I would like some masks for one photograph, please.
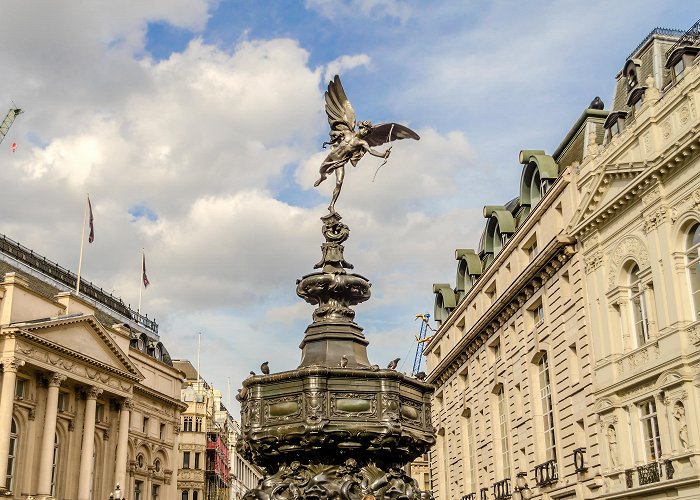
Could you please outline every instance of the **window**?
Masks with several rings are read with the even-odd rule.
[[[539,326],[544,322],[545,316],[544,309],[542,303],[540,302],[531,310],[532,312],[533,319],[535,326]]]
[[[52,464],[51,479],[51,492],[50,496],[55,498],[56,494],[56,476],[58,459],[59,451],[59,444],[58,435],[55,435],[54,443]]]
[[[611,136],[613,136],[619,134],[620,130],[619,124],[618,122],[614,122],[611,126],[610,128],[610,132]]]
[[[188,469],[186,468],[190,468],[190,456],[191,452],[187,451],[186,451],[184,452],[183,453],[183,468]]]
[[[193,425],[193,420],[191,416],[185,416],[183,419],[183,431],[187,432],[191,432],[193,430],[192,423]]]
[[[165,439],[166,429],[166,424],[162,423],[160,424],[159,433],[159,438],[160,440],[164,440]]]
[[[638,82],[637,73],[635,69],[631,68],[628,73],[627,76],[627,81],[628,89],[630,90],[634,88],[637,84]]]
[[[538,254],[540,252],[539,251],[536,239],[527,249],[527,251],[529,262],[532,262]]]
[[[647,309],[645,299],[644,288],[639,277],[639,267],[635,264],[629,272],[630,286],[630,301],[634,334],[637,341],[637,346],[644,345],[649,339],[649,335]]]
[[[28,380],[21,378],[17,378],[15,388],[15,398],[22,400],[26,397],[27,392]]]
[[[60,412],[64,412],[68,410],[68,404],[69,396],[67,393],[63,392],[59,392],[58,399],[58,411]]]
[[[694,315],[694,320],[700,319],[700,239],[700,223],[696,223],[689,232],[686,245],[687,249],[686,256],[689,284]]]
[[[105,408],[104,404],[100,403],[96,404],[95,420],[99,423],[104,421],[104,416],[105,418],[104,412]]]
[[[508,407],[506,402],[505,391],[502,385],[497,394],[498,413],[499,421],[499,429],[501,464],[503,468],[502,473],[502,478],[510,478],[511,474],[510,468],[509,445],[509,439],[507,421],[507,411]]]
[[[149,428],[149,418],[144,416],[142,422],[142,431],[144,434],[148,434]]]
[[[195,432],[202,432],[202,421],[203,421],[202,417],[197,417],[196,420],[196,425]]]
[[[467,435],[467,451],[470,462],[469,476],[471,483],[471,491],[476,491],[477,487],[477,466],[476,449],[474,429],[471,413],[468,409],[465,415]]]
[[[142,498],[141,494],[142,490],[143,483],[144,482],[136,480],[134,486],[134,500],[142,500]]]
[[[160,485],[159,485],[156,484],[152,485],[152,500],[158,500],[159,496]]]
[[[662,451],[661,446],[659,428],[657,419],[656,404],[653,399],[642,403],[639,407],[644,443],[644,452],[647,463],[660,459]]]
[[[491,347],[492,355],[494,362],[497,362],[501,360],[501,346],[500,339],[496,339],[498,340],[492,344]]]
[[[181,495],[181,500],[189,500],[189,490],[182,490]]]
[[[685,69],[685,65],[682,57],[673,67],[673,69],[675,76],[676,80],[680,80],[682,77],[684,73]]]
[[[19,440],[17,424],[14,418],[13,418],[11,423],[9,448],[6,474],[5,485],[8,490],[12,490],[13,486],[18,447]]]
[[[196,452],[194,456],[194,467],[195,469],[199,469],[200,467],[200,453],[198,452]]]
[[[551,385],[551,381],[549,372],[548,359],[547,354],[543,353],[538,363],[538,368],[540,397],[543,420],[544,442],[545,457],[547,461],[556,459],[556,440]]]
[[[193,491],[192,500],[198,500],[198,491],[196,490]]]

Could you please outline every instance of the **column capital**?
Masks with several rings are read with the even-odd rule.
[[[103,391],[103,389],[96,387],[93,386],[88,389],[86,395],[86,399],[97,399],[97,398]]]
[[[16,357],[10,357],[2,359],[3,371],[4,373],[13,372],[17,372],[19,368],[25,364],[25,361],[20,359]]]
[[[58,373],[53,373],[48,381],[48,386],[51,387],[59,387],[63,381],[65,381],[67,377],[65,375]]]
[[[123,411],[133,411],[135,406],[132,398],[124,398],[120,403],[120,409]]]

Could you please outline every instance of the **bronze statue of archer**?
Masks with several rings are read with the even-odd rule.
[[[419,136],[412,130],[402,125],[395,123],[386,123],[375,125],[368,121],[359,122],[357,132],[354,110],[344,91],[339,76],[337,75],[329,82],[328,89],[325,93],[325,107],[330,127],[330,141],[325,144],[331,145],[331,150],[320,167],[320,177],[313,186],[317,186],[326,179],[331,172],[335,172],[336,182],[331,202],[328,208],[330,213],[335,213],[335,205],[342,187],[345,170],[345,166],[348,161],[355,167],[365,153],[387,160],[391,150],[390,146],[384,153],[371,148],[391,141],[409,138],[418,140]]]

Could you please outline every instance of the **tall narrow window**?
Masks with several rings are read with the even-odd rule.
[[[202,432],[202,419],[201,417],[197,417],[196,420],[196,425],[195,432]]]
[[[157,500],[159,499],[159,495],[160,485],[155,484],[153,485],[152,486],[152,496],[151,494],[152,500]]]
[[[191,432],[193,429],[193,418],[190,416],[187,416],[183,417],[183,431],[187,432]]]
[[[632,310],[632,317],[634,333],[637,341],[637,346],[645,345],[649,338],[648,323],[647,306],[645,300],[644,288],[639,277],[639,267],[635,264],[629,272],[630,283],[630,302]]]
[[[686,247],[687,247],[686,256],[689,284],[694,315],[694,320],[700,319],[700,229],[700,224],[695,224],[688,233]]]
[[[186,451],[184,452],[183,453],[183,468],[186,469],[190,468],[190,453],[192,452]]]
[[[509,478],[511,474],[510,460],[509,439],[507,420],[507,414],[508,408],[506,400],[504,387],[502,385],[498,391],[497,395],[499,426],[500,452],[501,456],[502,471],[503,475],[502,479]]]
[[[189,490],[182,490],[181,495],[181,500],[189,500]]]
[[[640,419],[642,426],[644,442],[644,451],[647,462],[657,461],[661,456],[661,448],[660,435],[657,417],[656,404],[654,400],[649,400],[644,402],[639,406],[640,414]]]
[[[144,416],[142,422],[142,431],[144,434],[148,434],[149,428],[149,418]]]
[[[547,355],[545,352],[541,357],[538,363],[538,368],[540,397],[543,419],[544,442],[545,456],[547,461],[556,459],[556,439],[550,375]]]
[[[59,442],[58,435],[55,435],[53,453],[52,467],[51,476],[51,496],[56,498],[56,486],[57,470],[59,451]]]
[[[142,491],[143,483],[144,482],[136,480],[134,484],[134,500],[142,500]]]
[[[6,478],[5,483],[6,489],[11,491],[13,488],[15,469],[15,465],[17,457],[18,444],[19,440],[16,420],[12,419],[10,433],[10,441],[6,474]]]
[[[476,492],[478,487],[477,482],[477,470],[476,449],[474,427],[471,413],[469,410],[466,415],[467,439],[468,452],[470,463],[470,470],[471,492]]]

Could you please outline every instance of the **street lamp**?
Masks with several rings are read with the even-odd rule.
[[[528,487],[527,482],[527,472],[519,472],[516,476],[515,486],[514,491],[512,497],[513,500],[530,500],[532,497],[532,490]]]

